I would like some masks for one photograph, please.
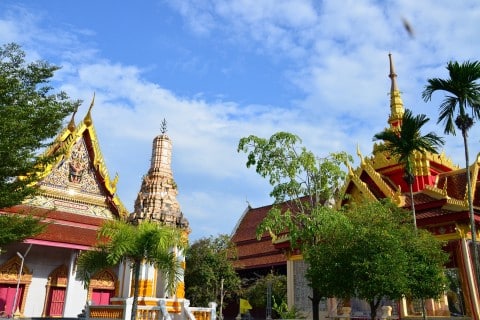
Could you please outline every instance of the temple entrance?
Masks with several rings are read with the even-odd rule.
[[[0,317],[11,316],[18,311],[23,314],[25,303],[25,297],[32,279],[32,275],[31,272],[27,266],[21,264],[21,260],[16,254],[13,257],[3,264],[0,268]],[[20,272],[21,265],[22,266],[21,275]]]
[[[63,313],[65,298],[65,296],[66,288],[62,287],[52,287],[49,294],[48,301],[47,306],[48,304],[47,316],[54,317],[61,317]]]
[[[65,301],[66,291],[68,280],[68,273],[67,268],[64,264],[53,271],[48,278],[47,289],[47,298],[46,303],[44,309],[44,316],[53,317],[61,317],[63,313]]]
[[[17,292],[17,288],[16,284],[0,284],[0,316],[5,317],[10,317],[14,314],[17,309],[20,309],[20,304],[23,299],[24,285],[20,285]],[[15,302],[15,307],[13,306]]]
[[[111,299],[114,295],[114,290],[104,289],[93,289],[92,293],[92,297],[91,299],[92,305],[108,305],[110,302],[110,297]]]
[[[115,296],[115,284],[117,279],[115,275],[111,271],[107,270],[103,270],[95,274],[92,278],[90,282],[89,290],[88,295],[90,301],[92,305],[106,305],[110,304],[110,299]]]

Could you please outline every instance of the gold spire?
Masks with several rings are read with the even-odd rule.
[[[92,100],[89,108],[87,114],[84,119],[84,122],[87,127],[92,125],[91,111],[94,105],[95,97],[95,92],[94,92]]]
[[[393,54],[389,53],[390,71],[389,77],[391,78],[390,105],[390,115],[388,121],[391,128],[398,128],[401,124],[401,120],[405,111],[398,87],[396,77],[397,79],[397,74],[395,73],[392,55]]]
[[[74,119],[74,117],[78,110],[78,103],[77,106],[76,106],[69,123],[67,127],[70,132],[74,132],[74,131],[76,127]]]

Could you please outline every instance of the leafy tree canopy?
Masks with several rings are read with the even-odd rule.
[[[0,217],[0,254],[3,247],[8,244],[14,242],[21,241],[27,238],[38,234],[42,232],[46,225],[40,223],[40,219],[36,217],[29,215],[25,216],[21,215],[2,214]]]
[[[270,287],[272,299],[273,300],[280,304],[283,302],[287,303],[287,279],[286,275],[279,275],[272,273],[270,273],[264,276],[261,276],[253,280],[245,289],[244,295],[253,307],[258,307],[265,308],[266,306],[267,298],[266,294],[269,286]]]
[[[302,252],[309,265],[307,277],[312,286],[321,292],[322,296],[347,298],[356,297],[367,300],[370,306],[372,320],[383,298],[398,299],[406,295],[413,298],[437,298],[445,289],[446,282],[443,267],[448,257],[442,250],[441,242],[426,230],[415,231],[410,221],[411,219],[409,212],[397,207],[389,201],[376,201],[346,207],[339,211],[327,208],[320,208],[311,215],[308,226],[300,237],[308,239],[315,238],[315,242],[307,241],[302,243]]]
[[[357,297],[365,299],[370,303],[373,318],[382,298],[387,297],[395,300],[405,294],[417,297],[438,295],[444,285],[442,268],[445,258],[440,245],[428,232],[420,232],[418,238],[408,213],[389,202],[368,202],[336,210],[327,200],[336,197],[340,188],[345,183],[346,173],[341,169],[342,164],[351,161],[351,157],[345,153],[334,153],[325,158],[318,158],[304,147],[299,146],[301,140],[296,136],[289,133],[280,132],[267,139],[250,136],[240,140],[238,150],[248,154],[247,167],[254,166],[260,175],[268,179],[273,188],[271,194],[275,199],[275,204],[257,230],[257,236],[261,236],[264,232],[269,232],[273,237],[282,233],[288,233],[291,247],[300,249],[308,266],[307,277],[313,290],[312,301],[313,319],[319,319],[318,304],[322,297],[337,297],[344,298]],[[430,283],[429,291],[421,285],[421,281]],[[413,272],[412,268],[418,268],[417,272]]]
[[[333,153],[324,158],[318,157],[301,144],[301,139],[296,135],[286,132],[277,132],[268,139],[258,137],[253,135],[241,138],[237,148],[238,152],[247,153],[247,167],[254,166],[258,174],[268,179],[273,188],[270,194],[278,204],[288,200],[295,200],[305,196],[311,197],[313,202],[318,198],[326,200],[336,196],[346,177],[346,173],[341,166],[344,162],[352,162],[352,157],[343,152]]]
[[[192,305],[208,305],[208,303],[214,301],[220,304],[222,279],[223,279],[223,297],[225,304],[238,293],[240,289],[241,281],[233,266],[232,261],[236,256],[236,250],[228,235],[220,235],[216,237],[202,238],[196,241],[187,249],[186,256],[186,266],[185,277],[186,297],[191,300]]]
[[[18,204],[26,197],[34,193],[36,188],[30,184],[36,181],[36,173],[42,170],[42,166],[51,161],[55,155],[40,155],[40,151],[51,144],[54,138],[61,128],[63,119],[78,107],[81,101],[71,101],[65,92],[52,93],[53,88],[48,84],[59,67],[44,61],[27,62],[25,54],[17,44],[12,43],[0,46],[0,119],[0,157],[1,161],[0,172],[0,209]]]

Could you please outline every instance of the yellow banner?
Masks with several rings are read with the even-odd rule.
[[[240,314],[244,314],[245,313],[249,310],[253,308],[252,307],[249,302],[248,300],[244,299],[240,299]]]

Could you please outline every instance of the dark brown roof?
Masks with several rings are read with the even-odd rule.
[[[446,190],[448,195],[453,198],[463,200],[465,196],[466,192],[467,181],[466,176],[466,170],[459,170],[454,174],[443,174],[439,176],[437,187],[444,190],[446,183]]]
[[[237,269],[251,269],[271,266],[276,265],[286,264],[286,259],[285,255],[274,247],[271,237],[266,233],[260,240],[257,240],[256,233],[257,226],[259,225],[266,216],[268,212],[272,207],[271,205],[258,208],[249,207],[243,215],[238,224],[232,236],[232,240],[235,244],[237,248],[238,260],[234,261],[234,264]]]
[[[27,214],[31,214],[39,217],[43,217],[44,221],[47,225],[45,232],[41,234],[31,238],[31,240],[38,240],[45,241],[46,245],[49,241],[52,246],[70,245],[91,247],[96,243],[97,237],[97,231],[105,219],[91,216],[80,215],[62,211],[41,209],[22,205],[18,205],[10,208],[2,209],[3,213]]]

